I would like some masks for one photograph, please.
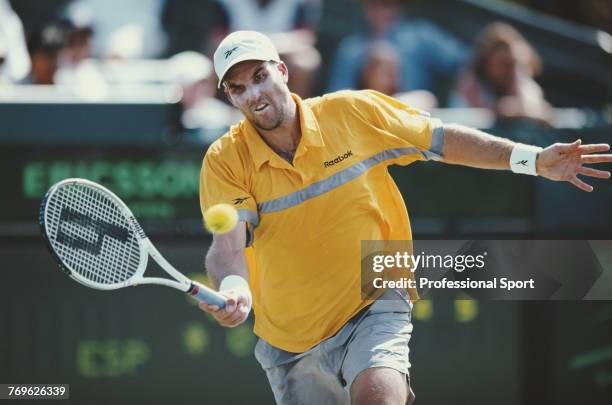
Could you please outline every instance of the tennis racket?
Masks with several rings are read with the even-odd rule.
[[[83,285],[100,290],[110,290],[144,284],[156,284],[171,287],[183,291],[197,300],[223,308],[226,300],[221,294],[186,277],[165,260],[146,235],[129,208],[112,192],[99,184],[83,179],[73,178],[61,181],[51,187],[42,200],[39,219],[42,233],[52,254],[58,263],[61,270]],[[175,280],[153,277],[143,278],[150,255],[165,272],[172,276]]]

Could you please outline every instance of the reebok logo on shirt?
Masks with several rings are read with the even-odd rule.
[[[235,205],[239,205],[243,203],[244,202],[250,198],[248,197],[244,197],[240,198],[237,198],[233,199],[234,206]]]
[[[342,155],[338,155],[335,159],[329,161],[325,161],[323,165],[324,165],[325,168],[332,166],[352,156],[353,156],[353,152],[350,150],[349,150]]]

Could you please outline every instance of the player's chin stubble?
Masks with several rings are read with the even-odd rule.
[[[272,124],[268,125],[257,120],[255,118],[252,120],[254,125],[259,129],[261,130],[268,131],[273,130],[281,126],[284,120],[285,116],[284,109],[282,108],[276,108],[275,106],[275,108],[277,112],[275,119],[274,119]]]

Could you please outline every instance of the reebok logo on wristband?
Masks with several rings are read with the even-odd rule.
[[[525,174],[537,176],[536,163],[538,155],[542,149],[538,147],[516,143],[512,151],[510,158],[510,168],[515,173]]]

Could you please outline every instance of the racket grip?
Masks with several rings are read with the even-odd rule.
[[[190,296],[199,301],[211,305],[217,305],[220,309],[225,307],[226,300],[224,296],[215,291],[196,282],[192,282],[190,289],[187,292]]]

